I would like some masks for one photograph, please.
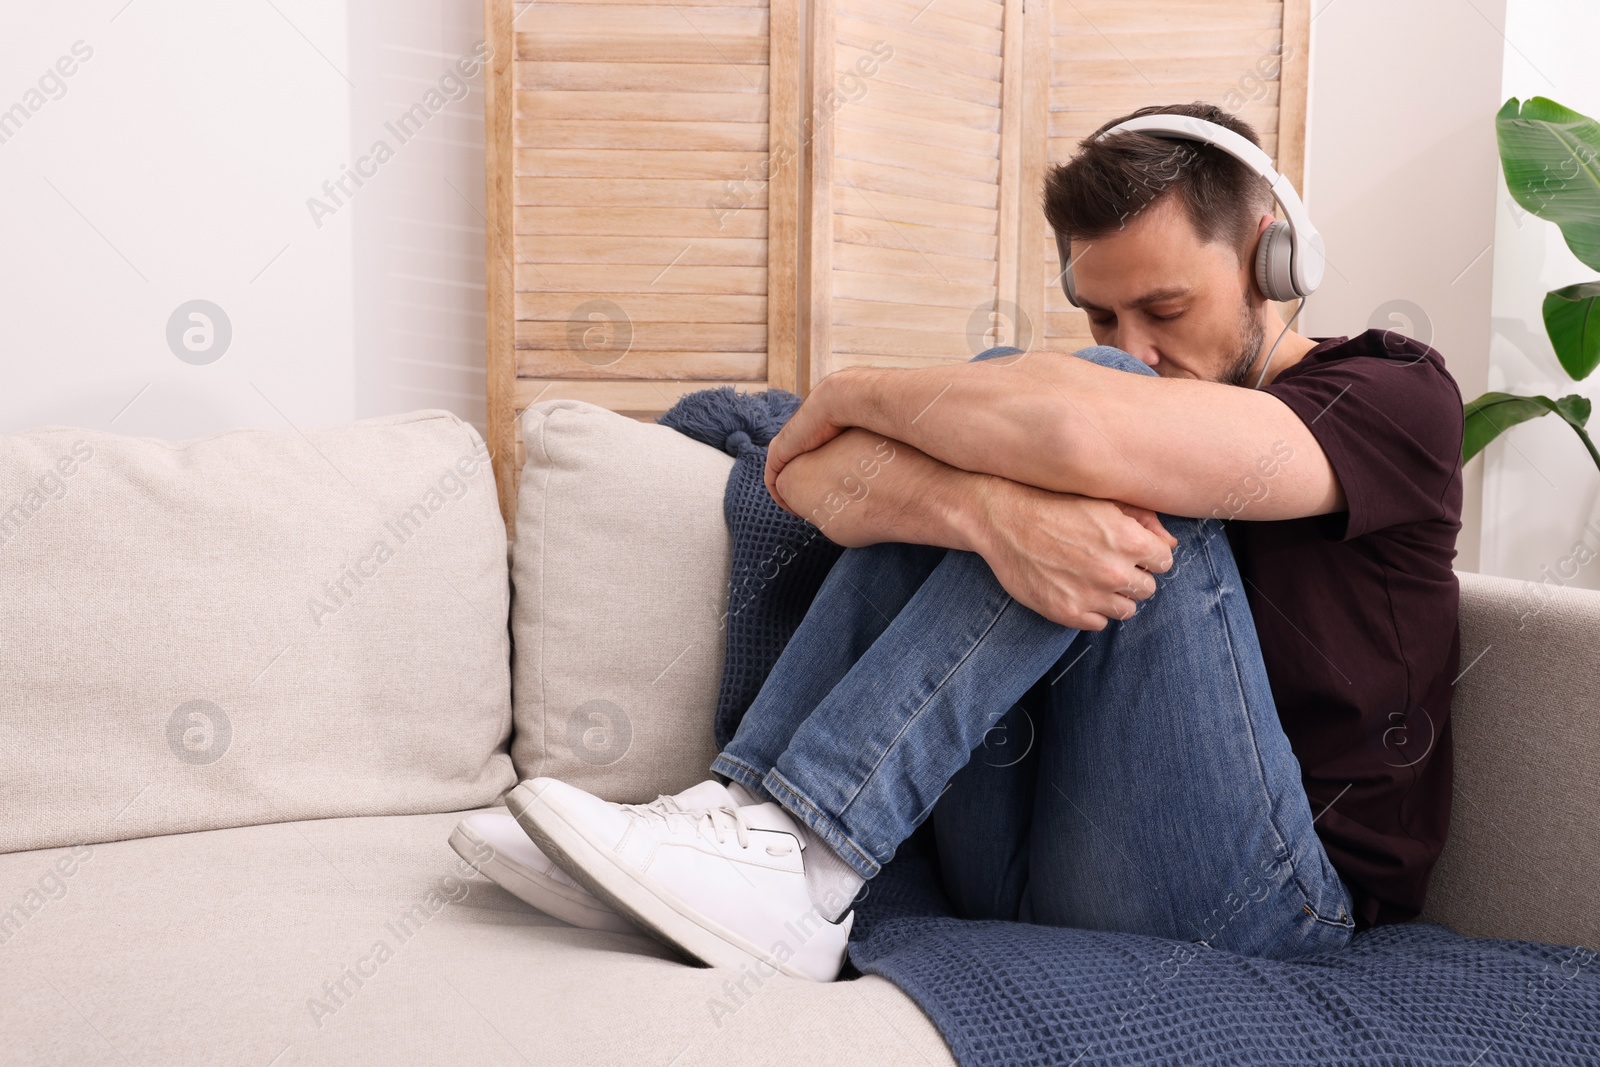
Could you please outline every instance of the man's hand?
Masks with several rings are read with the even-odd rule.
[[[1154,574],[1169,571],[1176,541],[1160,524],[1153,512],[1132,505],[1042,490],[995,477],[984,484],[989,518],[978,548],[1003,587],[1019,602],[1056,623],[1082,630],[1101,631],[1111,619],[1129,619],[1141,601],[1156,592]]]
[[[787,510],[794,511],[779,493],[778,478],[789,462],[801,455],[818,449],[836,437],[847,427],[834,420],[830,400],[838,385],[837,372],[818,383],[769,444],[764,477],[766,488],[776,502]],[[833,380],[834,386],[826,385]]]

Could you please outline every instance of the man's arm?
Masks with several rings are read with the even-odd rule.
[[[790,510],[816,524],[831,541],[853,548],[890,541],[932,545],[980,553],[1004,588],[1021,603],[1059,624],[1090,630],[1103,629],[1109,618],[1127,618],[1156,587],[1152,574],[1170,569],[1173,540],[1148,510],[1049,491],[951,467],[904,443],[853,427],[797,457],[777,477],[782,500]]]
[[[1122,501],[1170,514],[1232,517],[1240,513],[1239,500],[1249,499],[1248,519],[1283,519],[1345,510],[1346,504],[1335,473],[1308,427],[1288,406],[1267,392],[1203,381],[1132,375],[1060,353],[1034,352],[1025,356],[913,369],[850,368],[830,375],[818,385],[774,441],[769,452],[769,487],[785,463],[851,425],[900,440],[951,466],[1055,491]]]

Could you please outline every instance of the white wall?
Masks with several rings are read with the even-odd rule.
[[[464,98],[449,102],[352,198],[318,228],[305,202],[382,136],[382,125],[412,104],[481,39],[481,5],[475,0],[273,0],[273,4],[159,0],[100,0],[88,4],[7,4],[0,41],[0,111],[21,103],[20,126],[0,128],[0,202],[6,222],[0,286],[0,432],[56,422],[180,439],[235,426],[330,425],[385,411],[445,406],[482,425],[483,179],[481,72]],[[198,366],[175,356],[166,339],[169,316],[195,298],[220,306],[232,328],[231,344],[215,361]],[[47,74],[64,55],[73,74],[57,83]]]
[[[1482,394],[1488,377],[1491,281],[1493,276],[1494,207],[1498,166],[1492,117],[1499,106],[1505,0],[1313,0],[1312,47],[1306,192],[1308,209],[1328,241],[1330,268],[1326,281],[1307,305],[1305,333],[1318,336],[1353,335],[1372,325],[1409,332],[1435,346],[1444,356],[1466,399]],[[1457,569],[1479,569],[1480,471],[1476,462],[1469,467],[1462,533],[1458,541]]]
[[[1571,430],[1551,416],[1513,429],[1489,447],[1484,454],[1484,571],[1526,580],[1600,588],[1600,562],[1581,563],[1600,547],[1600,474]],[[1540,310],[1547,290],[1599,278],[1600,273],[1583,265],[1567,248],[1556,226],[1520,211],[1510,199],[1502,178],[1498,187],[1489,387],[1520,394],[1559,397],[1576,391],[1600,404],[1600,375],[1575,384],[1560,367],[1546,334]],[[1546,96],[1588,115],[1600,117],[1600,68],[1594,53],[1600,42],[1600,7],[1591,0],[1508,0],[1504,80],[1500,98]],[[1600,431],[1600,418],[1590,425]]]

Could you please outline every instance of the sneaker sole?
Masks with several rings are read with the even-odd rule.
[[[589,841],[566,817],[563,811],[520,784],[505,797],[507,808],[533,840],[575,880],[654,937],[692,961],[714,967],[738,969],[742,965],[767,965],[786,975],[811,981],[812,977],[771,957],[738,935],[701,916],[677,898],[657,892],[646,884],[643,877]]]
[[[543,913],[576,927],[609,932],[636,934],[641,932],[638,927],[614,911],[572,897],[571,889],[543,878],[537,873],[503,860],[491,844],[464,825],[456,828],[448,839],[449,845],[464,861],[522,901]]]

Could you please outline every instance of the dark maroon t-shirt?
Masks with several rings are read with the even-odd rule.
[[[1251,500],[1271,493],[1271,477],[1294,456],[1267,461],[1221,512],[1246,587],[1280,721],[1298,758],[1318,837],[1354,896],[1357,929],[1414,918],[1421,910],[1429,877],[1445,841],[1451,804],[1452,760],[1449,711],[1459,664],[1458,587],[1452,564],[1462,502],[1463,400],[1438,351],[1393,332],[1371,330],[1355,338],[1325,339],[1263,389],[1281,399],[1306,423],[1333,467],[1348,503],[1346,512],[1288,521],[1249,521]]]

